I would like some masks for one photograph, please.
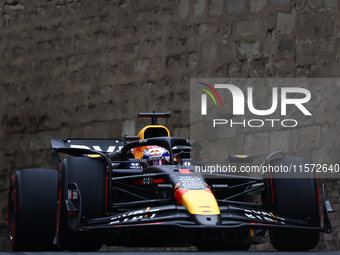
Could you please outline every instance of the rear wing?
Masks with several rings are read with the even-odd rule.
[[[96,151],[101,152],[108,152],[110,153],[115,152],[119,152],[122,148],[124,146],[124,142],[118,139],[51,139],[51,144],[53,149],[69,148],[70,149],[80,149]]]

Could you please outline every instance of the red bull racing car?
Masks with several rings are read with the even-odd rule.
[[[202,146],[195,141],[171,136],[168,128],[157,124],[157,119],[170,117],[169,113],[153,113],[138,113],[139,118],[151,118],[152,123],[141,130],[137,136],[125,136],[123,140],[113,139],[104,140],[92,139],[51,139],[53,149],[52,158],[57,169],[24,169],[16,171],[11,178],[9,190],[8,211],[8,232],[12,251],[60,250],[79,251],[94,251],[100,249],[103,244],[135,247],[148,246],[196,246],[198,250],[248,250],[252,244],[262,243],[265,232],[269,230],[270,242],[276,250],[309,250],[315,248],[319,241],[320,232],[331,233],[331,225],[328,213],[332,211],[330,204],[324,199],[321,207],[320,202],[318,181],[311,171],[295,179],[280,178],[278,173],[258,178],[232,173],[204,173],[196,171],[197,166],[202,167],[209,163],[201,161]],[[308,158],[294,157],[270,159],[277,153],[272,153],[265,160],[263,165],[279,166],[309,164]],[[226,164],[251,163],[251,155],[230,155]],[[254,193],[258,193],[259,201],[254,201]],[[323,222],[321,225],[321,208],[323,208]],[[324,186],[321,192],[324,196]]]

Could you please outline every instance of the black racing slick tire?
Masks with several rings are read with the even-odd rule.
[[[80,191],[81,197],[81,215],[87,220],[95,218],[101,218],[106,216],[106,168],[102,160],[83,157],[70,157],[72,158],[67,158],[61,163],[60,170],[58,188],[57,228],[56,235],[56,239],[59,249],[73,251],[95,251],[101,248],[103,244],[103,234],[97,233],[77,232],[68,228],[68,217],[69,213],[66,206],[66,202],[68,194],[68,183],[76,183]]]
[[[53,240],[55,236],[57,189],[58,171],[51,169],[23,169],[15,172],[11,177],[9,189],[8,210],[8,229],[9,239],[12,251],[48,251],[57,250],[57,246],[53,245]]]
[[[295,176],[299,178],[284,178],[288,173],[272,173],[270,180],[270,188],[271,196],[270,207],[272,211],[278,215],[289,218],[303,220],[315,227],[320,227],[320,201],[319,196],[318,181],[308,158],[296,157],[277,158],[270,162],[270,166],[283,166],[292,167],[296,166],[297,172]],[[276,250],[285,251],[302,251],[314,249],[318,244],[320,236],[320,233],[316,232],[300,231],[270,231],[270,240],[272,245]],[[306,168],[307,171],[300,172],[300,165],[302,165],[302,169]]]

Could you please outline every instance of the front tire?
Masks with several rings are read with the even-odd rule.
[[[320,209],[318,187],[318,182],[314,172],[311,168],[309,159],[300,157],[288,157],[275,159],[270,162],[270,166],[287,166],[296,165],[297,170],[299,165],[305,166],[305,163],[309,167],[309,172],[296,173],[296,178],[284,178],[286,173],[272,173],[271,183],[270,187],[272,195],[270,203],[270,207],[273,212],[277,214],[288,218],[304,220],[316,227],[320,227]],[[276,250],[285,251],[301,251],[314,249],[318,245],[320,233],[296,231],[270,231],[270,240],[272,245]]]
[[[9,189],[8,210],[8,229],[9,239],[12,251],[49,251],[58,249],[53,243],[55,234],[57,187],[58,171],[51,169],[23,169],[15,172],[11,177]]]
[[[95,251],[101,248],[103,244],[103,235],[99,233],[78,233],[68,228],[68,211],[66,207],[66,202],[68,194],[68,183],[76,183],[78,186],[81,194],[82,204],[82,214],[86,219],[101,218],[106,216],[105,200],[106,198],[106,168],[104,164],[101,160],[84,157],[72,157],[70,158],[66,158],[62,163],[60,169],[58,193],[57,226],[56,241],[61,250],[78,251]]]

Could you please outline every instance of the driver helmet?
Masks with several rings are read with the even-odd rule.
[[[147,146],[144,151],[143,154],[142,161],[145,162],[145,163],[147,167],[155,165],[163,165],[166,163],[165,162],[169,161],[170,157],[169,153],[165,148],[158,146]]]

